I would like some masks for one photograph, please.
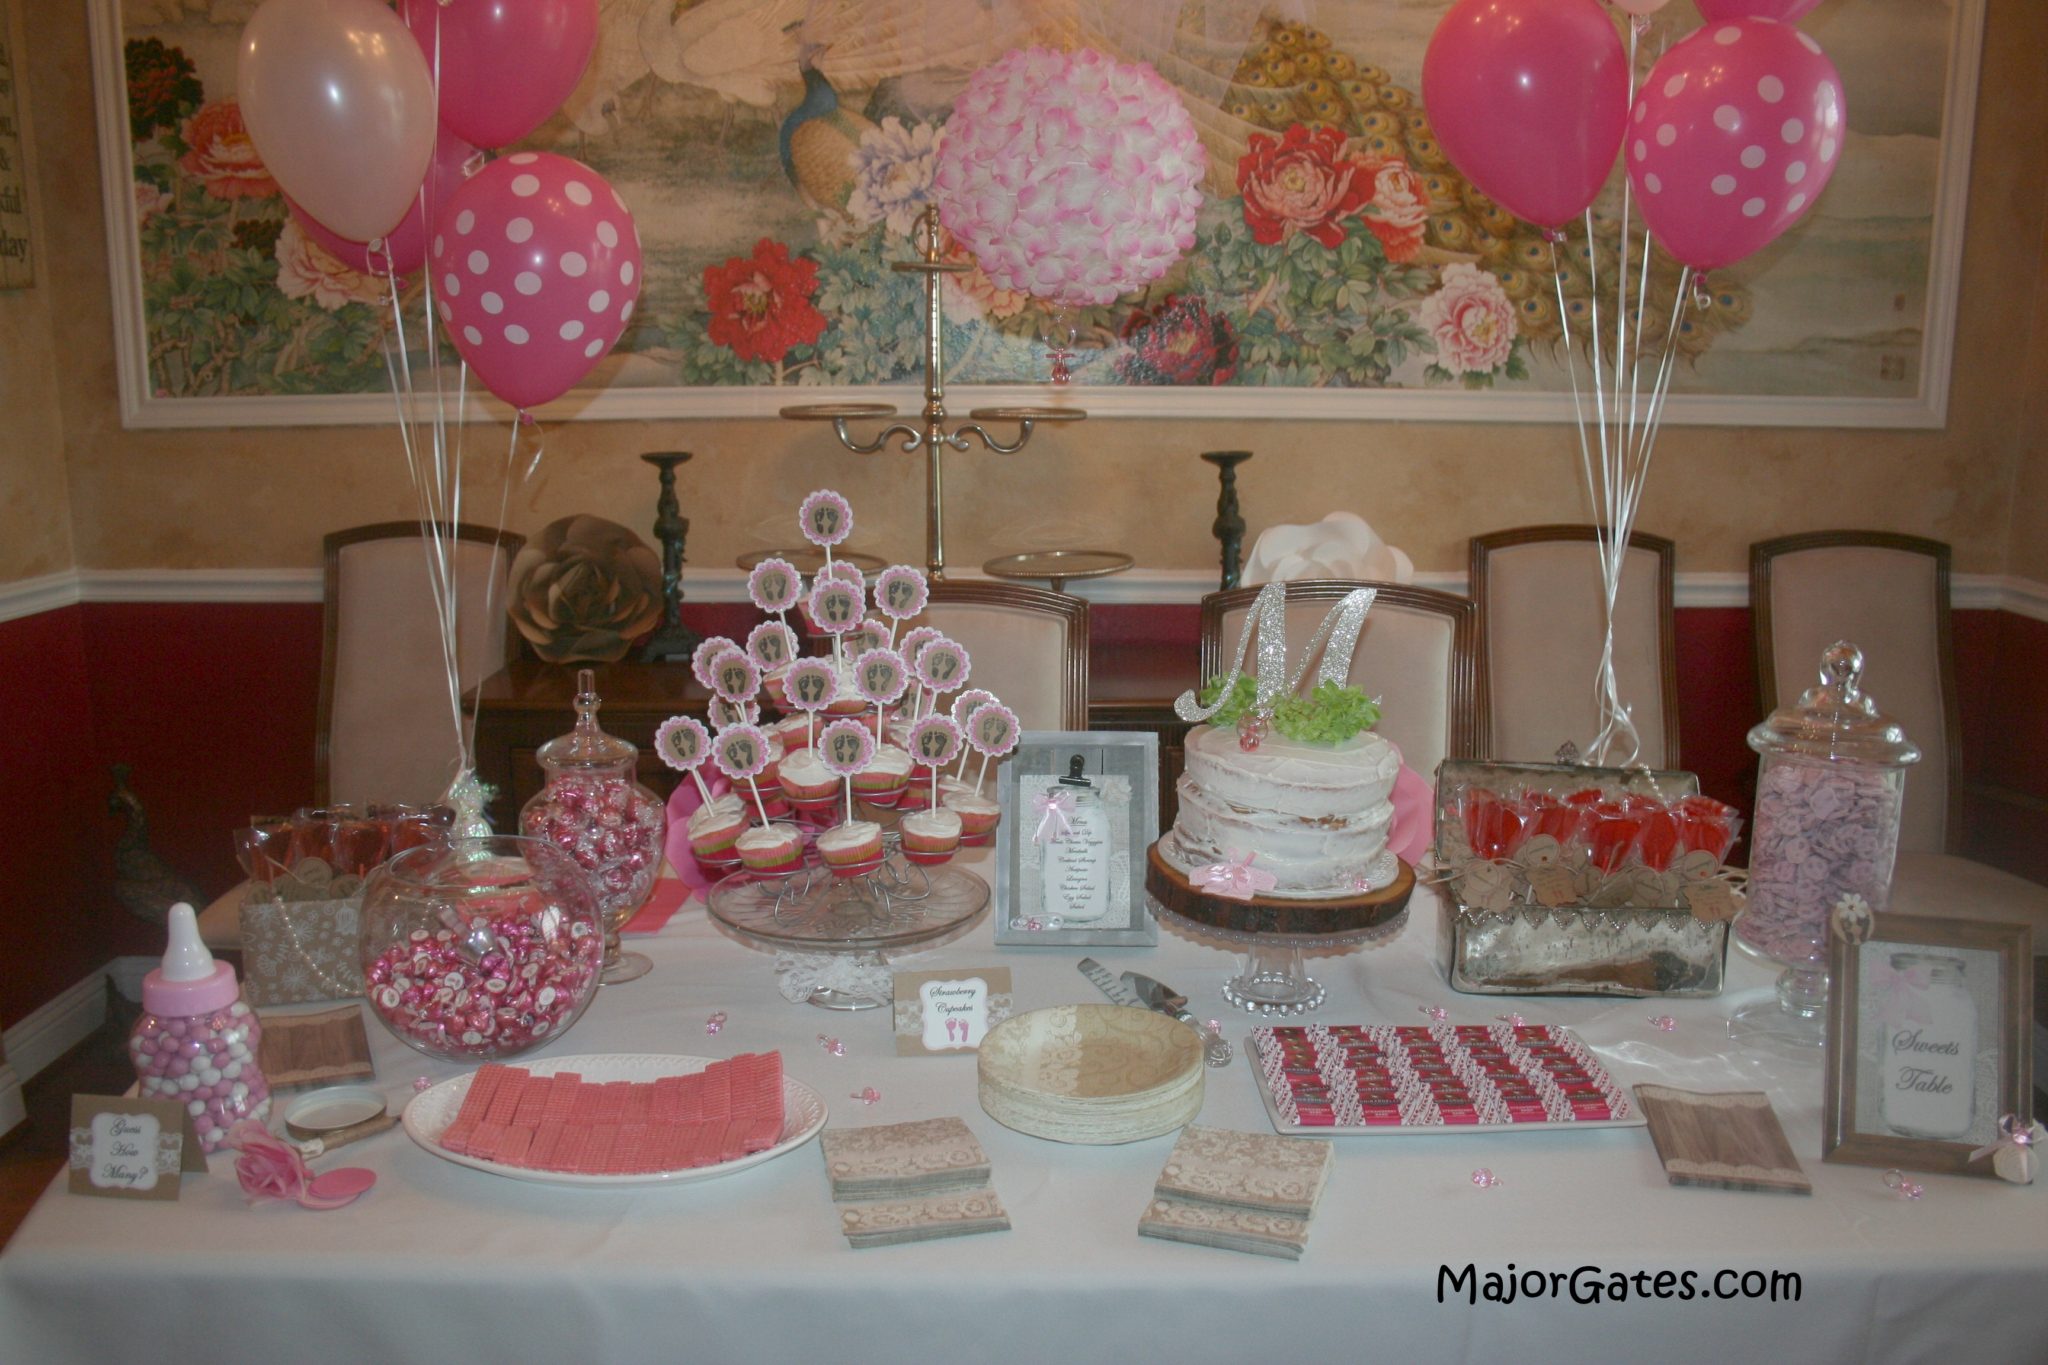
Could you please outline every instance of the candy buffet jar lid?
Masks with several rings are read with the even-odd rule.
[[[1761,755],[1796,754],[1870,766],[1900,767],[1917,762],[1922,755],[1896,722],[1878,710],[1876,700],[1861,690],[1864,654],[1851,642],[1839,641],[1823,652],[1819,684],[1803,693],[1796,703],[1780,707],[1748,733],[1749,746]]]

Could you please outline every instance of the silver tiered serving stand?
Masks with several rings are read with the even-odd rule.
[[[710,888],[710,915],[743,941],[772,951],[865,956],[881,967],[887,953],[933,942],[964,928],[987,907],[991,895],[987,883],[974,872],[948,864],[926,867],[901,856],[899,836],[892,830],[884,835],[884,857],[872,868],[852,876],[840,876],[820,864],[808,864],[796,873],[773,875],[738,870]],[[888,998],[823,988],[813,991],[807,1003],[834,1010],[861,1010],[888,1004]]]
[[[891,263],[894,271],[924,274],[925,372],[924,403],[918,423],[891,420],[870,442],[855,439],[849,422],[903,417],[893,404],[852,402],[784,406],[779,415],[790,420],[831,422],[841,445],[857,454],[875,454],[899,437],[903,453],[923,449],[927,455],[927,571],[934,581],[945,577],[942,452],[947,448],[968,452],[977,439],[988,452],[1012,455],[1025,447],[1039,422],[1069,422],[1085,419],[1086,412],[1077,408],[1020,406],[977,408],[969,412],[970,422],[949,430],[944,398],[943,317],[939,276],[968,271],[971,265],[943,261],[937,205],[932,203],[921,214],[914,235],[921,258]],[[1016,440],[1006,444],[990,434],[983,422],[1018,423]]]

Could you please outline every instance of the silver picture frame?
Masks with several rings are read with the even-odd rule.
[[[1159,939],[1145,889],[1146,851],[1158,835],[1158,736],[1150,732],[1025,731],[999,773],[997,794],[1004,813],[997,830],[994,896],[995,943],[1001,946],[1153,946]],[[1040,811],[1032,799],[1070,788],[1077,809],[1057,817]],[[1067,867],[1075,893],[1048,892],[1048,870]],[[1057,907],[1079,904],[1084,915],[1062,914]],[[1062,843],[1074,852],[1061,859]],[[1045,838],[1036,837],[1050,821]]]

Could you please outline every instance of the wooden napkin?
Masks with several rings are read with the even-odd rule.
[[[1334,1145],[1327,1141],[1189,1125],[1180,1135],[1161,1172],[1138,1228],[1139,1235],[1297,1260],[1305,1249],[1311,1220],[1325,1186],[1334,1157]]]
[[[360,1005],[352,1004],[314,1014],[257,1014],[262,1032],[257,1061],[267,1081],[274,1088],[330,1083],[373,1076],[374,1070]]]
[[[984,1188],[919,1199],[843,1204],[839,1206],[843,1232],[854,1249],[1008,1230],[1012,1226],[993,1188]]]
[[[1657,1151],[1671,1183],[1803,1195],[1811,1194],[1811,1186],[1789,1144],[1767,1096],[1761,1092],[1694,1093],[1656,1084],[1636,1084],[1633,1094],[1646,1118]]]
[[[978,1140],[959,1117],[948,1117],[872,1127],[827,1129],[820,1141],[834,1200],[911,1199],[989,1186],[990,1163]]]

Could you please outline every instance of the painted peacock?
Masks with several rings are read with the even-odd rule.
[[[782,122],[778,139],[782,169],[812,211],[827,214],[843,212],[856,182],[852,155],[858,150],[862,136],[876,126],[862,115],[843,106],[836,88],[814,62],[824,49],[816,44],[805,44],[799,48],[798,65],[803,81],[803,99]]]
[[[1223,123],[1205,128],[1214,167],[1233,168],[1253,130],[1283,131],[1292,123],[1335,126],[1370,156],[1404,160],[1422,176],[1432,202],[1426,240],[1431,259],[1473,261],[1494,272],[1517,307],[1525,336],[1555,345],[1562,337],[1551,247],[1538,230],[1513,216],[1463,178],[1438,145],[1417,95],[1394,82],[1387,71],[1336,49],[1327,34],[1309,26],[1265,17],[1252,32],[1222,98]],[[1603,314],[1611,311],[1617,265],[1612,220],[1597,217],[1595,249],[1577,231],[1556,248],[1572,337],[1583,341],[1591,318],[1593,277],[1597,270]],[[1711,293],[1687,306],[1677,342],[1679,353],[1690,360],[1708,349],[1714,336],[1747,322],[1752,305],[1746,288],[1716,276]],[[1660,344],[1674,305],[1678,266],[1657,250],[1646,302],[1650,319],[1644,345]],[[1602,316],[1602,333],[1611,336],[1611,318]],[[1639,262],[1631,261],[1631,300]]]

